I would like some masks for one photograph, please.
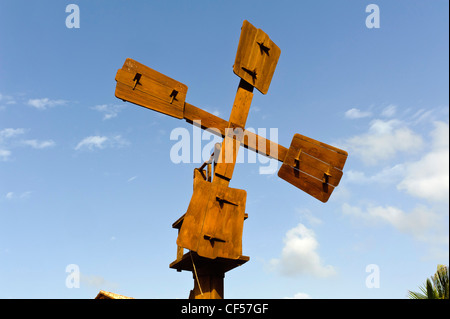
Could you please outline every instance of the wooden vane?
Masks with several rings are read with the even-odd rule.
[[[213,259],[219,257],[233,259],[237,259],[242,256],[242,238],[246,198],[246,191],[244,190],[227,187],[219,184],[206,181],[199,170],[194,170],[194,191],[180,231],[178,235],[177,245],[194,251],[200,256]]]
[[[327,202],[334,189],[338,185],[343,174],[342,170],[344,166],[347,156],[347,152],[324,143],[319,142],[308,137],[299,134],[295,134],[285,159],[278,173],[278,176],[323,202]]]
[[[138,62],[131,59],[126,59],[122,69],[118,70],[116,77],[117,82],[115,96],[125,101],[128,101],[179,119],[183,119],[185,101],[187,90],[187,86],[168,77]]]
[[[260,29],[258,29],[245,20],[243,24],[235,61],[233,68],[234,73],[247,82],[251,84],[261,92],[261,93],[266,94],[269,88],[281,51],[277,45]]]

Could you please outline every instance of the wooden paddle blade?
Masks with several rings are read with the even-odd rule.
[[[329,145],[299,134],[295,134],[285,159],[278,173],[278,176],[323,202],[327,202],[335,187],[337,187],[343,174],[342,170],[345,164],[348,154],[347,152]]]
[[[262,30],[255,27],[246,20],[243,23],[235,61],[233,68],[234,73],[247,82],[258,89],[261,93],[266,94],[269,88],[281,51],[280,49]]]
[[[115,80],[117,81],[115,95],[116,97],[129,102],[181,119],[183,118],[184,106],[187,90],[187,86],[164,75],[138,62],[128,58],[125,62],[122,68],[118,70]]]
[[[245,214],[246,193],[245,190],[235,189],[205,181],[199,170],[195,170],[194,181],[194,191],[189,206],[178,234],[177,243],[178,246],[194,251],[200,256],[213,259],[218,257],[232,259],[239,259],[242,255],[242,241],[243,225]]]

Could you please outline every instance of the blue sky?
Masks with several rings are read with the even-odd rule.
[[[169,137],[174,129],[194,130],[188,123],[115,99],[115,74],[127,57],[134,59],[189,86],[186,101],[228,119],[239,79],[232,70],[243,19],[264,30],[282,51],[268,94],[255,93],[246,126],[254,128],[278,128],[278,142],[287,147],[296,132],[349,151],[342,182],[325,205],[275,176],[258,174],[262,162],[237,164],[230,186],[247,190],[247,219],[244,224],[243,253],[251,258],[247,264],[226,274],[225,298],[404,298],[435,272],[437,264],[449,264],[449,184],[448,1],[80,1],[0,1],[0,298],[94,298],[100,289],[138,298],[186,298],[193,285],[192,273],[178,273],[167,266],[176,258],[176,232],[170,225],[186,211],[192,192],[192,171],[199,163],[172,163],[169,152],[176,142]],[[65,7],[72,2],[80,8],[80,28],[67,28]],[[366,28],[366,5],[376,3],[380,10],[380,28]],[[81,272],[79,289],[66,287],[67,265],[76,264]],[[365,283],[371,275],[378,275],[379,285],[371,289]]]

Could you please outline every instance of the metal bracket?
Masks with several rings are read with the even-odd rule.
[[[226,240],[219,238],[206,234],[204,234],[203,238],[210,241],[211,243],[216,242],[226,242]]]
[[[134,90],[137,85],[139,82],[141,78],[142,74],[138,73],[136,73],[135,77],[133,79],[134,83],[135,82],[132,89]]]
[[[176,97],[178,93],[178,91],[174,89],[170,95],[169,97],[171,98],[170,103],[171,105],[175,99],[176,101]]]
[[[327,184],[329,180],[330,177],[332,177],[332,174],[331,176],[330,171],[331,167],[328,167],[328,169],[325,173],[324,171],[324,177],[323,175],[322,182],[323,184]]]
[[[222,198],[222,196],[216,196],[216,200],[219,202],[222,207],[224,203],[229,204],[234,206],[238,206],[238,204],[230,201],[226,199]]]

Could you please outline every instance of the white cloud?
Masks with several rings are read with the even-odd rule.
[[[400,190],[405,191],[411,195],[433,201],[449,201],[449,124],[442,122],[434,122],[435,128],[431,133],[432,143],[432,150],[424,155],[421,159],[415,162],[406,163],[406,174],[403,180],[396,186]]]
[[[110,104],[103,104],[101,105],[97,105],[92,108],[93,109],[103,114],[103,120],[107,120],[116,117],[120,111],[120,110],[123,106],[122,105]]]
[[[400,152],[405,152],[410,153],[419,151],[423,145],[423,141],[421,136],[415,133],[400,121],[394,119],[386,121],[377,119],[372,121],[367,133],[349,138],[344,144],[344,148],[348,150],[350,154],[354,154],[362,159],[364,163],[371,165],[378,164],[379,162],[391,159]]]
[[[55,144],[56,143],[52,140],[39,141],[34,139],[32,140],[27,140],[23,141],[23,144],[30,146],[35,149],[42,149],[50,147],[53,147]]]
[[[88,136],[79,142],[75,148],[75,150],[79,150],[85,148],[92,150],[95,148],[97,148],[101,149],[105,147],[105,142],[108,141],[108,137],[104,136]]]
[[[392,104],[383,109],[383,110],[381,114],[382,116],[387,117],[392,117],[396,114],[397,106]]]
[[[304,274],[319,277],[326,277],[336,274],[335,269],[329,265],[324,266],[317,251],[318,245],[314,231],[305,227],[304,225],[300,223],[294,228],[288,231],[284,239],[284,246],[279,259],[273,259],[269,262],[273,268],[281,272],[281,274],[288,276],[292,276]]]
[[[67,103],[67,101],[63,100],[52,100],[48,98],[42,98],[40,99],[29,99],[27,103],[29,105],[38,109],[43,110],[47,109],[47,108],[56,106],[63,105]]]
[[[369,117],[373,114],[371,112],[367,111],[362,111],[356,108],[351,108],[345,112],[345,117],[351,119],[357,119],[362,118]]]
[[[90,150],[99,149],[103,149],[107,147],[120,147],[130,144],[120,135],[116,135],[111,137],[103,136],[89,136],[80,141],[75,148],[75,150],[87,149]]]
[[[413,115],[412,115],[411,119],[413,124],[417,124],[425,122],[428,122],[433,119],[435,115],[434,116],[435,110],[433,109],[420,109]]]
[[[392,183],[396,184],[397,190],[403,191],[413,196],[426,199],[430,201],[449,201],[449,124],[444,122],[434,122],[434,129],[431,131],[428,145],[429,151],[424,153],[420,159],[416,161],[410,161],[389,166],[374,174],[369,176],[363,171],[349,169],[344,176],[345,180],[351,183],[356,184],[381,183],[386,184]],[[391,147],[400,142],[400,138],[396,141],[394,130],[382,127],[385,125],[381,125],[377,132],[384,132],[388,134],[380,139],[387,139],[387,136],[392,136]],[[410,133],[406,134],[411,141],[416,139],[420,146],[420,137],[411,131]],[[370,150],[368,146],[371,142],[367,139],[366,155],[367,157],[374,156],[374,150]],[[387,148],[387,153],[394,153],[396,149],[391,149],[387,146],[374,147],[374,149]],[[403,142],[408,144],[408,137]],[[405,145],[400,149],[407,150]]]
[[[9,140],[14,138],[20,135],[25,133],[25,129],[21,128],[6,128],[1,130],[0,131],[0,160],[3,161],[7,161],[10,157],[12,153],[9,149],[10,145]]]
[[[292,297],[288,297],[284,299],[311,299],[311,297],[306,293],[299,292],[293,295],[295,296]]]
[[[398,184],[397,188],[417,197],[421,197],[433,201],[439,201],[448,200],[449,196],[449,151],[441,150],[429,153],[420,160],[416,162],[407,165],[407,173],[404,179]]]
[[[345,173],[345,180],[352,183],[356,184],[360,184],[381,183],[387,184],[399,182],[404,176],[405,172],[405,164],[397,164],[391,167],[385,167],[379,172],[375,174],[370,176],[366,176],[365,172],[354,170],[350,170]]]
[[[297,208],[296,211],[300,216],[302,219],[303,220],[307,221],[310,225],[317,225],[322,224],[322,221],[317,217],[314,214],[311,210],[304,208]]]
[[[437,244],[448,244],[448,234],[446,235],[444,230],[439,227],[443,216],[436,213],[423,205],[417,205],[412,211],[408,213],[397,207],[389,206],[379,206],[369,205],[364,209],[360,207],[350,205],[345,202],[342,206],[342,210],[344,214],[350,216],[366,221],[368,224],[373,225],[379,222],[388,224],[403,233],[410,235],[419,241],[430,242]]]
[[[2,104],[11,105],[16,104],[16,100],[11,96],[7,95],[2,95],[0,92],[0,104]]]
[[[9,200],[20,199],[28,198],[32,192],[31,191],[27,191],[19,194],[17,194],[13,192],[8,192],[5,196],[5,198]]]
[[[22,128],[6,128],[0,131],[0,160],[4,161],[8,160],[12,153],[9,149],[13,147],[24,145],[30,146],[35,149],[42,149],[51,147],[55,145],[55,142],[52,140],[48,140],[40,141],[35,139],[25,140],[18,140],[17,137],[26,133],[26,130]]]
[[[7,161],[11,155],[11,151],[10,151],[6,149],[1,149],[0,147],[0,160],[5,161]]]
[[[138,177],[136,176],[132,176],[134,177],[130,177],[127,181],[128,182],[130,182],[136,179]]]
[[[82,272],[80,275],[80,279],[81,283],[85,284],[88,286],[93,287],[96,289],[103,289],[114,290],[118,289],[119,285],[117,283],[111,282],[98,275],[84,275]]]
[[[0,142],[1,142],[6,139],[14,137],[25,133],[25,129],[21,128],[14,129],[12,128],[6,128],[0,131]]]

